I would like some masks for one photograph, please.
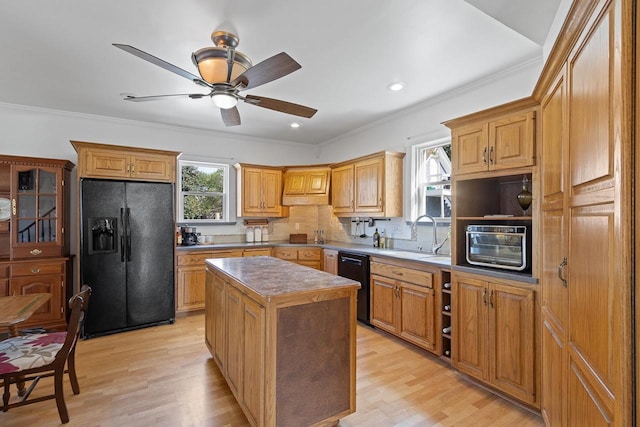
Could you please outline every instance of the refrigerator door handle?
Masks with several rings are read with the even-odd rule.
[[[126,224],[125,228],[127,244],[127,261],[131,261],[131,239],[130,218],[130,208],[126,208]]]
[[[120,246],[121,262],[125,262],[125,258],[124,239],[124,233],[126,233],[126,228],[122,227],[125,229],[120,233]],[[120,208],[120,223],[124,225],[124,208]]]

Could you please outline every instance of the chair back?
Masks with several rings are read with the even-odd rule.
[[[88,308],[91,292],[91,288],[85,284],[78,293],[72,296],[68,302],[71,313],[68,323],[65,341],[56,358],[63,356],[66,360],[66,356],[78,340],[82,324],[86,316],[86,312]]]

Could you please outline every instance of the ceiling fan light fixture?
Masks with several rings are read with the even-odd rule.
[[[213,102],[218,108],[225,109],[229,109],[235,107],[237,103],[237,98],[229,94],[223,93],[213,94],[211,98]]]
[[[193,53],[192,58],[193,63],[197,66],[199,73],[203,80],[211,84],[220,83],[227,83],[243,73],[252,66],[251,61],[243,54],[233,50],[233,62],[230,79],[227,79],[228,69],[227,57],[229,53],[226,47],[205,47]]]

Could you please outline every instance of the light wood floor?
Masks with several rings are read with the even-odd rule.
[[[67,379],[65,383],[65,395],[71,420],[67,426],[169,427],[184,426],[246,426],[247,421],[210,356],[204,342],[204,316],[200,314],[177,319],[176,324],[140,330],[78,342],[77,365],[81,393],[74,397]],[[358,325],[357,412],[341,420],[340,427],[441,426],[521,426],[543,426],[540,418],[465,381],[440,360],[373,329]],[[60,424],[55,402],[52,400],[0,413],[0,427],[55,426]],[[38,386],[33,396],[52,387],[50,379],[44,379]]]

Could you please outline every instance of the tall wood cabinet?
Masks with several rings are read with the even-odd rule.
[[[0,295],[17,295],[33,293],[51,293],[51,299],[20,327],[40,327],[58,329],[64,328],[66,323],[66,298],[72,287],[72,269],[69,251],[69,204],[70,174],[75,164],[65,160],[10,156],[0,156]]]
[[[632,290],[632,208],[631,201],[633,136],[632,93],[629,89],[633,83],[632,43],[634,18],[631,12],[634,2],[624,0],[575,2],[559,39],[563,41],[552,54],[534,94],[541,100],[542,135],[540,148],[541,164],[542,287],[542,415],[548,426],[583,425],[634,426],[632,418]]]
[[[332,191],[331,202],[333,209],[333,214],[337,216],[352,216],[356,214],[363,214],[374,217],[399,217],[403,215],[402,192],[397,189],[402,188],[403,153],[380,152],[344,163],[333,165],[331,173]]]

